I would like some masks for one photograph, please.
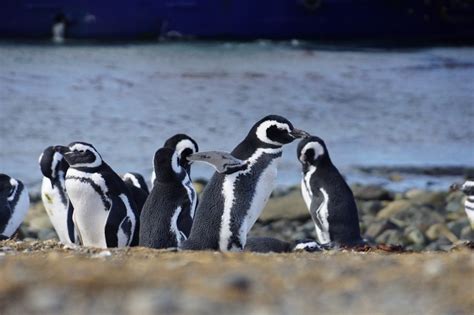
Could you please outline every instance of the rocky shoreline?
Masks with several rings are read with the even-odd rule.
[[[276,315],[321,313],[328,314],[449,314],[470,315],[474,306],[472,291],[472,280],[474,276],[474,253],[472,249],[473,233],[463,210],[464,196],[459,192],[432,192],[415,189],[402,193],[395,193],[379,187],[355,185],[352,188],[358,205],[362,232],[372,242],[401,245],[403,250],[393,253],[383,247],[359,251],[345,249],[313,253],[300,252],[285,254],[276,254],[201,252],[181,252],[143,248],[99,249],[64,245],[56,241],[56,235],[40,201],[36,198],[16,240],[0,241],[0,315],[25,314],[173,314],[235,314]],[[275,191],[261,217],[252,230],[251,235],[276,237],[287,241],[314,237],[314,227],[297,186],[289,189]]]
[[[402,193],[398,193],[376,186],[351,185],[358,206],[360,224],[362,233],[367,240],[373,243],[399,245],[407,250],[416,251],[424,251],[448,250],[455,245],[467,241],[474,241],[474,233],[464,212],[463,202],[465,197],[462,192],[456,191],[435,192],[413,189]],[[251,231],[250,236],[264,236],[273,237],[288,241],[315,238],[314,226],[300,193],[299,185],[283,190],[278,190],[274,192],[260,218]],[[33,197],[32,206],[24,223],[21,227],[18,239],[27,241],[57,239],[56,235],[39,198]],[[198,192],[202,190],[203,182],[199,180],[196,184]]]

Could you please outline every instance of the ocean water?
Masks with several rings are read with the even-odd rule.
[[[406,165],[423,167],[436,165],[449,166],[474,166],[474,47],[444,47],[409,49],[373,49],[353,47],[324,47],[304,42],[280,43],[259,41],[248,43],[213,42],[209,43],[183,42],[102,45],[98,44],[0,43],[0,171],[23,180],[31,187],[37,187],[42,177],[36,160],[46,145],[65,144],[78,140],[93,143],[108,163],[118,172],[137,171],[149,177],[154,152],[174,133],[186,133],[195,138],[202,150],[231,150],[243,139],[254,122],[268,114],[279,114],[288,118],[295,126],[325,139],[333,161],[350,181],[360,181],[362,177],[351,174],[354,166]],[[300,167],[296,159],[296,143],[285,147],[278,178],[279,185],[297,184],[301,178]],[[208,167],[195,165],[192,177],[208,177],[213,173]],[[406,180],[403,185],[420,185],[433,179]]]

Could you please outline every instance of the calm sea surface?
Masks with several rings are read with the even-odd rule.
[[[231,150],[246,134],[253,123],[265,115],[273,113],[285,116],[295,125],[325,139],[334,163],[353,181],[363,180],[351,172],[352,166],[399,165],[421,166],[442,165],[474,166],[474,47],[431,48],[396,50],[320,47],[303,42],[290,44],[259,41],[252,43],[170,43],[122,45],[68,44],[64,45],[0,43],[0,171],[23,180],[32,187],[37,186],[42,178],[36,160],[46,146],[79,140],[93,143],[110,165],[118,172],[137,171],[149,176],[154,151],[172,134],[184,132],[195,138],[202,150]],[[301,175],[295,152],[296,143],[285,148],[283,160],[280,165],[279,184],[285,185],[298,183]],[[203,166],[193,168],[193,177],[208,177],[212,172]],[[412,185],[423,185],[423,180],[413,181]]]

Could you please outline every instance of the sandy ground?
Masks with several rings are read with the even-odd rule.
[[[344,252],[269,254],[160,251],[142,248],[116,250],[80,249],[65,248],[54,241],[22,242],[7,241],[0,244],[0,315],[19,314],[234,314],[464,314],[474,314],[474,251],[463,248],[445,253],[426,252],[422,253]]]

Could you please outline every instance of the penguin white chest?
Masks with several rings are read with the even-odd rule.
[[[310,181],[312,176],[316,170],[316,166],[310,166],[309,170],[305,173],[303,173],[303,177],[301,183],[301,189],[303,198],[308,209],[309,210],[311,206],[311,202],[313,197],[313,193],[312,193]]]
[[[69,169],[66,181],[66,189],[74,209],[73,217],[74,222],[82,240],[84,246],[100,247],[107,248],[105,233],[105,228],[109,213],[109,211],[104,204],[103,196],[107,191],[103,178],[98,174],[89,174],[76,171]],[[102,190],[100,193],[94,189],[93,184]]]
[[[277,176],[277,169],[278,159],[274,159],[267,167],[262,173],[256,185],[255,190],[250,207],[244,220],[243,229],[240,234],[244,241],[242,244],[245,244],[246,240],[246,236],[257,220],[266,204],[274,188],[274,186]]]
[[[63,202],[61,198],[60,188],[56,186],[52,186],[51,182],[49,178],[44,177],[42,182],[41,197],[46,211],[56,231],[61,242],[66,244],[70,244],[71,242],[69,238],[67,223],[68,208],[68,204]]]
[[[245,191],[244,196],[250,200],[249,206],[244,209],[240,208],[239,212],[244,211],[237,215],[243,215],[238,231],[234,232],[239,239],[241,247],[245,246],[248,233],[260,215],[270,196],[273,189],[277,174],[277,167],[280,156],[272,157],[267,156],[264,154],[281,154],[281,149],[258,149],[247,161],[249,166],[246,170],[229,175],[225,177],[223,184],[222,194],[224,198],[224,205],[219,236],[219,250],[224,251],[229,250],[229,243],[233,233],[231,229],[232,215],[232,209],[245,201],[238,199],[243,198],[241,193],[235,193]],[[256,183],[249,186],[243,185],[241,181],[241,176],[251,178],[255,176]],[[262,167],[258,163],[261,158],[268,161],[265,166],[258,170],[253,169],[256,167]],[[242,250],[243,248],[232,247],[231,250]],[[250,196],[247,192],[251,192]]]

